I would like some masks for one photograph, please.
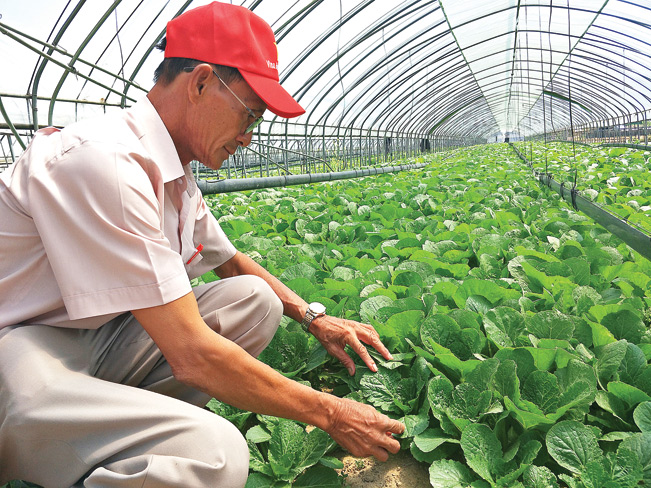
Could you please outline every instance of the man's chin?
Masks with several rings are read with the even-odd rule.
[[[210,169],[215,170],[219,170],[222,166],[226,159],[222,159],[218,157],[208,162],[200,161],[204,166]]]

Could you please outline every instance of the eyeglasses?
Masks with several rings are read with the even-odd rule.
[[[234,96],[237,101],[241,103],[248,113],[254,120],[244,131],[245,134],[251,133],[256,128],[260,125],[263,120],[263,116],[256,117],[255,113],[240,99],[219,75],[213,68],[212,71],[213,73],[230,93]],[[193,71],[195,67],[186,67],[182,69],[187,72]]]

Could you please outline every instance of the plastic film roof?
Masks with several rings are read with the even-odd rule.
[[[509,131],[533,134],[569,126],[592,123],[627,114],[639,114],[651,109],[651,0],[355,0],[246,0],[238,3],[251,9],[271,24],[276,34],[280,59],[281,82],[307,110],[306,114],[292,121],[315,128],[322,126],[366,129],[433,136],[482,137]],[[3,74],[0,80],[0,99],[4,113],[0,118],[0,127],[23,129],[50,124],[57,125],[133,103],[152,86],[152,74],[163,55],[153,48],[163,34],[167,20],[206,1],[162,0],[72,0],[16,2],[5,0],[0,5],[0,59]],[[269,124],[283,128],[284,121],[268,113]]]

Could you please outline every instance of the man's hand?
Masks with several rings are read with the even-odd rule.
[[[406,428],[401,422],[392,419],[380,413],[370,406],[347,399],[339,399],[336,410],[331,420],[331,424],[326,430],[331,437],[341,446],[357,457],[367,457],[371,455],[380,461],[386,461],[390,453],[397,453],[400,449],[400,443],[392,434],[402,434]]]
[[[322,315],[314,319],[310,325],[309,330],[321,343],[329,354],[340,360],[351,376],[355,374],[355,363],[345,350],[346,345],[350,346],[373,372],[377,372],[377,367],[363,343],[370,345],[375,349],[387,360],[391,360],[392,356],[382,342],[376,330],[370,325],[326,315]]]

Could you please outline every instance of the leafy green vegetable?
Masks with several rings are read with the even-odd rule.
[[[325,302],[331,314],[372,324],[393,354],[393,362],[374,355],[381,369],[376,375],[360,364],[352,378],[293,322],[286,323],[261,358],[288,376],[371,403],[408,426],[400,441],[419,460],[430,465],[431,486],[604,488],[634,486],[642,479],[649,485],[649,435],[651,391],[651,265],[619,240],[540,185],[509,148],[497,145],[463,149],[429,157],[432,165],[417,173],[394,174],[308,186],[208,197],[208,203],[231,239],[305,299]],[[626,149],[614,151],[580,147],[576,159],[586,196],[651,231],[651,163],[645,154]],[[321,486],[338,485],[334,462],[324,454],[301,474],[296,471],[305,464],[290,443],[305,443],[303,427],[284,427],[288,435],[282,437],[277,423],[234,413],[234,419],[250,440],[252,477],[261,486]],[[533,154],[534,166],[567,175],[575,157],[564,143],[523,143]],[[217,279],[214,273],[192,283]],[[269,450],[275,432],[274,455]]]

